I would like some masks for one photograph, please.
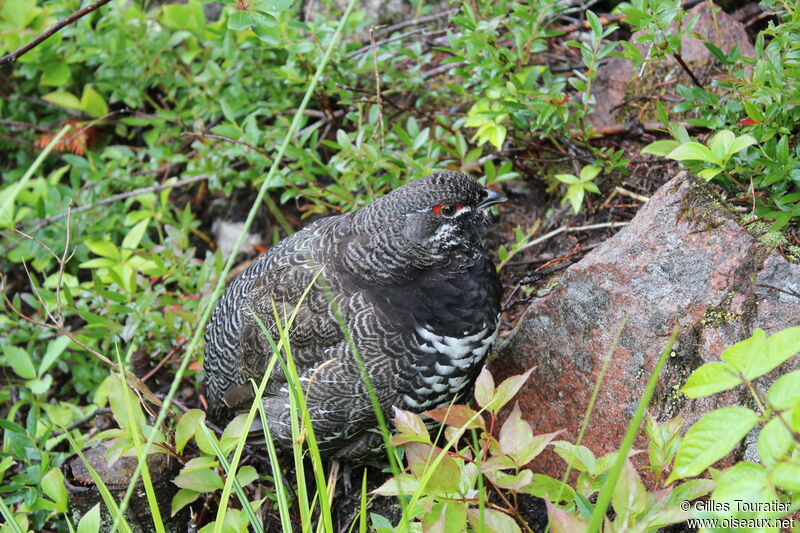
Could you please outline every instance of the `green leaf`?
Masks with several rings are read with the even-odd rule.
[[[690,398],[697,398],[707,396],[736,387],[742,383],[741,379],[735,369],[730,365],[724,362],[711,362],[703,365],[696,369],[689,377],[684,385],[680,390],[685,395]]]
[[[100,503],[98,503],[88,511],[81,519],[77,527],[77,533],[99,533],[101,522]]]
[[[732,346],[723,351],[722,358],[740,371],[747,378],[752,380],[769,372],[790,358],[800,350],[800,326],[779,331],[767,339],[763,330],[757,328],[751,337]]]
[[[697,160],[701,161],[714,162],[715,158],[711,151],[706,147],[696,142],[688,142],[680,145],[667,155],[668,158],[680,161],[691,160]]]
[[[138,399],[122,381],[118,376],[114,375],[110,384],[109,393],[109,403],[116,422],[122,428],[128,428],[134,422],[140,429],[147,422]],[[130,404],[134,420],[130,419],[126,401],[125,395],[129,396],[127,400]]]
[[[734,134],[729,130],[721,130],[714,134],[708,142],[709,147],[717,160],[722,160],[729,154],[729,150],[735,138]]]
[[[52,86],[57,87],[65,85],[69,80],[71,76],[71,72],[66,62],[49,63],[44,70],[40,79],[40,84],[46,86]]]
[[[84,88],[81,100],[81,109],[93,118],[101,118],[109,113],[108,107],[103,97],[93,88],[91,84],[87,84]]]
[[[240,467],[236,475],[237,480],[241,486],[245,486],[249,484],[258,479],[259,476],[258,473],[254,467],[249,465],[244,466]]]
[[[715,177],[722,172],[722,169],[718,167],[711,168],[707,168],[703,169],[696,174],[702,178],[706,181],[711,181]]]
[[[575,497],[575,492],[573,488],[557,479],[541,474],[534,474],[532,481],[528,486],[521,489],[520,492],[527,493],[554,502],[560,493],[562,501],[574,501]]]
[[[145,218],[134,226],[125,236],[122,243],[122,248],[130,250],[135,250],[139,245],[145,233],[150,221],[150,218]]]
[[[580,182],[588,182],[592,180],[600,173],[602,169],[593,165],[586,165],[581,169],[580,174]]]
[[[769,474],[770,481],[777,486],[790,491],[800,491],[800,463],[788,461],[777,463]]]
[[[748,408],[735,406],[718,409],[706,414],[688,430],[677,453],[673,470],[666,483],[669,484],[675,480],[700,474],[717,461],[729,453],[754,426],[759,418],[757,414]]]
[[[741,150],[752,145],[756,144],[758,142],[752,136],[748,135],[742,135],[744,136],[737,137],[731,144],[729,148],[729,153],[732,154],[738,153]]]
[[[29,390],[35,395],[42,395],[48,392],[52,384],[53,379],[51,374],[45,374],[42,378],[38,378],[29,380],[25,383]]]
[[[197,500],[201,493],[199,492],[186,489],[179,489],[173,498],[171,504],[171,517],[173,517],[184,507]]]
[[[571,466],[582,472],[588,472],[590,475],[594,475],[596,470],[596,460],[593,453],[586,446],[572,444],[567,441],[555,441],[554,451]]]
[[[121,257],[120,253],[115,244],[104,240],[88,240],[84,242],[90,250],[97,255],[118,261],[120,261]]]
[[[571,174],[556,174],[554,177],[559,181],[566,184],[576,184],[580,182],[577,177]]]
[[[422,528],[425,533],[462,533],[466,531],[467,513],[466,505],[464,502],[444,501],[446,502],[435,502],[432,506],[430,512],[423,515]]]
[[[59,106],[69,109],[82,110],[82,106],[80,100],[75,96],[70,93],[61,91],[56,91],[43,96],[42,99]]]
[[[370,494],[385,496],[412,495],[419,487],[419,481],[413,476],[406,474],[402,474],[390,478],[379,487],[372,491]]]
[[[255,0],[252,6],[261,11],[272,12],[278,12],[283,11],[289,8],[294,0]]]
[[[505,454],[513,458],[517,466],[523,466],[532,460],[535,454],[532,429],[529,423],[523,420],[522,421],[520,408],[517,402],[506,420],[501,427],[498,440],[501,451]]]
[[[229,30],[238,31],[246,29],[256,22],[255,18],[250,12],[242,10],[237,10],[228,18],[227,27]]]
[[[44,493],[55,502],[56,506],[54,511],[61,513],[67,512],[68,508],[68,497],[63,474],[59,468],[52,468],[49,472],[42,477],[41,486]]]
[[[4,346],[3,349],[6,359],[6,363],[10,366],[17,375],[24,379],[34,379],[36,376],[36,372],[31,358],[27,352],[23,349],[15,346]]]
[[[565,197],[570,203],[574,213],[576,214],[580,212],[584,196],[585,195],[583,186],[576,184],[569,187]]]
[[[178,422],[175,432],[176,451],[180,454],[190,439],[195,433],[197,426],[204,424],[205,418],[205,413],[198,409],[192,409],[185,413]]]
[[[62,335],[50,341],[38,369],[37,375],[40,376],[47,372],[58,359],[70,343],[70,338],[65,335]]]
[[[664,502],[664,507],[668,507],[679,504],[683,501],[693,501],[709,493],[716,487],[716,483],[712,480],[708,479],[697,479],[688,481],[677,486],[670,492],[668,497]]]
[[[762,463],[768,467],[772,467],[778,461],[786,457],[787,452],[793,447],[794,443],[791,432],[787,427],[789,420],[785,415],[784,421],[777,416],[768,422],[762,429],[758,438],[758,452]]]
[[[224,485],[220,476],[216,471],[206,468],[207,469],[194,470],[187,472],[182,471],[173,481],[178,487],[198,492],[211,492],[217,490],[222,489]]]
[[[767,394],[767,400],[772,408],[780,410],[792,408],[800,401],[800,370],[796,370],[778,378],[771,386]]]
[[[263,13],[256,13],[254,16],[255,23],[252,28],[259,40],[271,46],[277,47],[282,44],[282,32],[279,22],[271,15]]]

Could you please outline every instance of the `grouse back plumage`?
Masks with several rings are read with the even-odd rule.
[[[498,192],[483,187],[467,174],[441,171],[405,185],[355,212],[320,219],[274,246],[233,281],[218,304],[207,327],[205,367],[210,414],[220,420],[248,407],[253,399],[249,379],[261,380],[273,351],[255,317],[259,318],[277,343],[275,308],[282,321],[297,311],[290,333],[290,345],[321,451],[335,458],[353,459],[370,454],[380,443],[375,415],[354,351],[361,357],[383,411],[388,414],[393,405],[417,412],[445,405],[469,388],[496,338],[501,289],[493,264],[479,242],[492,221],[486,207],[505,200]],[[263,400],[274,441],[281,447],[292,447],[288,384],[277,364],[271,374]]]

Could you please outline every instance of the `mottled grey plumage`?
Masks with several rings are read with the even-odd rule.
[[[492,220],[485,207],[506,200],[500,194],[479,185],[473,178],[456,172],[442,171],[405,185],[353,213],[320,219],[273,247],[234,280],[218,304],[206,330],[207,394],[211,416],[221,420],[251,405],[252,394],[248,379],[261,380],[273,351],[252,313],[259,317],[277,342],[273,303],[282,319],[290,316],[304,291],[321,272],[300,306],[291,331],[291,347],[321,450],[333,458],[353,459],[367,455],[382,442],[373,429],[378,425],[351,346],[359,351],[384,413],[391,413],[391,405],[418,412],[444,405],[469,388],[496,338],[501,288],[493,264],[479,243]],[[280,367],[276,364],[263,399],[274,441],[281,447],[291,447],[288,387]],[[339,325],[345,323],[351,345]]]

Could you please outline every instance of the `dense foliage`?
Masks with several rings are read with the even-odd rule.
[[[173,509],[200,501],[216,502],[223,487],[241,498],[224,522],[233,530],[247,530],[250,494],[243,490],[259,477],[253,466],[241,468],[228,486],[224,459],[242,442],[240,425],[215,438],[196,409],[177,422],[154,428],[120,380],[131,382],[142,397],[163,397],[226,259],[215,247],[210,215],[243,220],[243,213],[218,213],[219,199],[236,198],[245,213],[262,184],[274,241],[294,230],[304,218],[353,210],[405,182],[442,166],[472,172],[490,185],[521,176],[539,177],[575,214],[587,210],[587,198],[627,172],[630,153],[593,143],[594,81],[603,62],[616,53],[640,64],[680,53],[680,36],[692,31],[692,24],[669,25],[687,15],[677,0],[637,0],[617,6],[621,28],[589,11],[553,1],[411,3],[411,17],[429,17],[435,28],[410,33],[401,25],[380,29],[365,11],[353,11],[277,173],[263,183],[310,81],[333,38],[340,11],[328,5],[307,19],[290,0],[243,0],[227,3],[217,15],[210,4],[114,0],[59,32],[0,71],[0,270],[3,286],[0,320],[0,392],[2,531],[68,530],[65,493],[58,465],[97,434],[82,425],[108,404],[119,427],[101,436],[117,438],[112,454],[141,452],[141,441],[152,436],[163,451],[185,460]],[[794,230],[800,220],[799,84],[800,12],[794,4],[768,1],[769,24],[755,39],[756,59],[707,44],[726,74],[704,86],[680,85],[678,101],[655,103],[665,137],[644,151],[677,160],[749,209],[748,217],[773,233],[773,243],[791,249],[782,231]],[[486,476],[499,489],[551,497],[556,528],[582,527],[595,509],[589,498],[598,492],[616,456],[596,458],[587,448],[548,436],[533,437],[527,423],[514,413],[505,426],[528,446],[521,450],[485,434],[426,470],[434,445],[425,441],[416,419],[398,417],[400,434],[418,435],[416,452],[407,453],[411,482],[438,475],[442,487],[410,486],[429,507],[412,509],[424,528],[434,527],[442,516],[479,531],[473,506],[444,504],[455,493],[483,489],[473,458],[493,463]],[[697,429],[718,439],[717,451],[726,453],[759,420],[767,423],[758,440],[764,465],[735,467],[765,480],[758,498],[783,498],[797,508],[798,400],[794,373],[772,387],[762,412],[725,412],[740,423],[739,433],[725,433],[724,422],[706,422]],[[714,491],[712,481],[689,481],[655,501],[629,462],[623,463],[625,483],[612,500],[616,513],[641,526],[670,523],[686,517],[673,504]],[[5,0],[0,3],[0,54],[9,53],[80,7],[78,0]],[[650,464],[660,483],[702,474],[719,457],[693,457],[678,436],[681,420],[659,425],[649,420]],[[522,461],[548,444],[580,473],[577,488],[532,474]],[[736,380],[716,367],[704,386],[695,374],[685,393],[702,396],[758,378],[741,369]],[[188,361],[186,397],[200,407],[201,354]],[[537,233],[538,223],[498,249],[501,267]],[[502,531],[515,514],[510,505],[487,510]],[[460,410],[461,428],[487,429],[478,412]],[[563,41],[565,23],[577,15],[579,36]],[[545,160],[535,168],[510,158],[517,152]],[[468,473],[469,487],[435,472]],[[572,68],[554,68],[545,57],[553,51]],[[267,505],[279,505],[285,496],[271,494]],[[755,335],[754,346],[778,341]],[[175,357],[158,373],[154,362]],[[122,367],[139,376],[111,374]],[[644,55],[637,42],[657,51]],[[93,531],[94,514],[82,531]],[[487,410],[494,421],[499,404]]]

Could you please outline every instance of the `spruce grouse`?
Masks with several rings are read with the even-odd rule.
[[[370,398],[352,350],[359,352],[384,414],[394,406],[418,412],[446,405],[469,390],[497,335],[501,289],[493,264],[479,242],[492,221],[487,207],[507,200],[502,194],[482,186],[469,175],[449,171],[439,171],[401,187],[352,213],[322,218],[274,246],[233,281],[217,305],[205,333],[207,392],[211,417],[222,421],[249,407],[253,397],[250,379],[260,382],[273,351],[252,313],[258,316],[277,342],[274,308],[283,320],[290,315],[309,284],[321,273],[299,307],[290,334],[292,352],[321,451],[333,459],[355,460],[375,453],[382,443]],[[280,448],[292,447],[288,385],[278,364],[270,377],[263,400],[273,439]]]

